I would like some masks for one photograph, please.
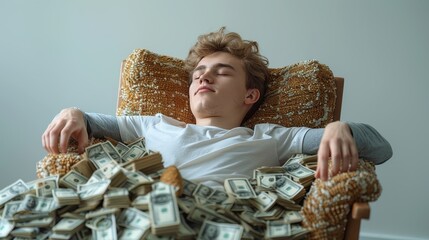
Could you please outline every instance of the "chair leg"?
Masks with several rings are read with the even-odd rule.
[[[345,240],[358,240],[360,231],[361,219],[369,219],[370,215],[370,208],[368,203],[365,203],[355,202],[352,207],[352,211],[349,213],[348,218],[347,225],[344,237]]]

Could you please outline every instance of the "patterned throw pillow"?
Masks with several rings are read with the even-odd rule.
[[[336,92],[333,74],[327,66],[315,60],[310,60],[279,68],[270,69],[272,79],[268,85],[266,99],[254,116],[245,123],[246,126],[251,127],[258,123],[274,123],[289,127],[294,126],[323,127],[333,120],[333,111],[335,107]],[[184,61],[180,59],[154,53],[144,49],[135,49],[124,62],[121,77],[122,81],[118,98],[117,115],[152,115],[160,113],[188,123],[195,123],[194,118],[189,107],[188,94],[188,73],[183,69]]]

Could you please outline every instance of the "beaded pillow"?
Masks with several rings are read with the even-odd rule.
[[[265,100],[253,117],[248,120],[244,125],[251,127],[258,123],[274,123],[289,127],[294,126],[323,127],[333,120],[333,111],[335,107],[336,94],[333,74],[327,66],[315,60],[310,60],[279,68],[270,68],[271,81],[269,82]],[[184,69],[184,60],[154,53],[144,49],[135,49],[124,62],[121,74],[121,85],[118,100],[117,115],[152,115],[160,113],[188,123],[196,122],[189,107],[188,94],[188,80],[189,74]]]

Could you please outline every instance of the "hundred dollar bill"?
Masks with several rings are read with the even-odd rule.
[[[265,238],[268,239],[274,239],[279,238],[279,239],[283,237],[288,237],[292,235],[291,225],[290,224],[286,224],[282,221],[267,221],[267,228],[265,234]]]
[[[118,219],[118,225],[127,228],[141,229],[145,231],[146,231],[151,228],[151,223],[150,216],[146,213],[135,208],[127,208],[122,211]]]
[[[3,218],[0,218],[0,238],[6,238],[9,234],[14,228],[14,226],[13,222],[9,222],[9,221]]]
[[[251,200],[250,203],[254,206],[259,210],[264,212],[267,211],[276,203],[277,197],[276,195],[267,193],[268,192],[261,192],[258,196],[257,194],[257,198]]]
[[[138,209],[143,210],[148,210],[148,207],[150,199],[150,195],[148,194],[145,195],[137,196],[132,203],[132,206]]]
[[[237,224],[219,223],[207,220],[205,220],[200,230],[198,237],[198,239],[222,240],[240,240],[242,236],[244,229],[242,226]]]
[[[257,197],[255,192],[252,187],[248,179],[244,178],[230,178],[225,180],[224,185],[225,185],[225,189],[230,193],[237,199],[252,199]]]
[[[22,201],[11,201],[7,203],[6,203],[3,210],[3,215],[1,216],[5,219],[9,220],[13,220],[13,218],[14,214],[18,211],[19,205],[20,205]]]
[[[54,232],[48,235],[49,239],[63,240],[70,239],[73,237],[73,234],[64,233],[60,233]]]
[[[143,229],[125,228],[124,228],[120,234],[119,235],[119,240],[127,240],[136,239],[136,240],[140,239],[144,239],[145,233],[147,232]]]
[[[192,197],[193,195],[194,190],[197,188],[197,184],[194,183],[186,179],[183,179],[183,194],[187,196]]]
[[[129,150],[129,147],[123,143],[122,142],[118,142],[116,145],[116,149],[120,155],[122,157],[125,152]]]
[[[296,223],[304,221],[303,220],[303,218],[299,211],[287,211],[284,215],[284,222],[288,224]]]
[[[19,195],[29,191],[29,188],[25,182],[20,179],[0,191],[0,207],[4,205],[5,203]]]
[[[141,172],[134,172],[128,171],[124,173],[126,174],[127,180],[119,187],[125,188],[129,191],[130,191],[137,187],[141,185],[147,184],[151,184],[155,181],[150,177]]]
[[[283,177],[276,181],[276,192],[284,196],[289,199],[294,199],[295,196],[301,192],[304,188],[303,186],[293,181],[286,177]]]
[[[158,231],[162,231],[162,233],[166,234],[170,234],[175,233],[178,229],[180,225],[180,218],[179,211],[175,194],[175,191],[173,186],[162,182],[158,182],[153,185],[153,191],[150,193],[149,210],[152,222],[152,233],[157,234]]]
[[[86,148],[86,154],[89,160],[94,164],[96,168],[100,169],[101,168],[106,164],[114,160],[105,150],[103,147],[102,143],[98,143],[90,146]]]
[[[269,190],[271,190],[275,189],[275,185],[277,180],[286,175],[282,174],[263,174],[259,176],[258,175],[257,184],[257,185]]]
[[[284,167],[287,173],[287,174],[291,175],[293,179],[297,181],[301,179],[310,178],[314,177],[315,171],[312,170],[298,163],[294,163],[292,164],[287,165]]]
[[[216,189],[215,189],[211,195],[207,198],[207,202],[210,203],[214,203],[220,205],[221,205],[227,201],[228,199],[228,194],[224,191]]]
[[[102,145],[105,151],[109,154],[111,158],[115,160],[118,164],[122,162],[121,156],[117,150],[110,141],[106,141],[108,142],[103,142]]]
[[[198,184],[194,191],[193,192],[193,196],[202,199],[207,199],[211,196],[214,191],[215,190],[203,184]]]
[[[231,223],[235,223],[234,221],[220,214],[213,210],[201,205],[195,205],[190,211],[187,217],[188,220],[192,222],[199,223],[203,223],[205,219],[216,222]]]
[[[19,238],[19,237],[26,238],[34,238],[38,235],[40,231],[39,228],[35,227],[23,227],[21,228],[15,228],[11,233],[11,235],[16,237]]]
[[[79,185],[77,191],[79,196],[81,200],[90,200],[88,199],[96,200],[100,200],[102,199],[104,194],[109,186],[110,182],[110,180],[103,180],[101,181],[89,184]]]
[[[59,175],[55,175],[54,176],[50,176],[32,181],[27,183],[27,185],[31,191],[33,188],[36,192],[36,195],[42,197],[52,197],[52,190],[58,188]]]
[[[28,194],[27,194],[21,202],[18,208],[17,213],[49,213],[53,211],[59,207],[56,203],[53,198],[38,197],[34,195]]]
[[[23,222],[17,222],[15,225],[15,227],[30,227],[45,228],[52,227],[55,222],[55,217],[45,217],[43,218],[39,218]]]
[[[122,158],[123,162],[127,162],[132,160],[135,159],[139,158],[145,155],[145,150],[137,146],[132,146],[128,151],[124,153]]]
[[[73,234],[81,229],[84,225],[85,219],[71,218],[62,218],[52,229],[52,231],[57,233],[64,234]]]
[[[119,213],[120,211],[120,209],[118,208],[99,208],[99,209],[92,211],[86,213],[85,215],[85,219],[89,219],[105,215],[113,214],[115,215]]]
[[[88,179],[86,177],[74,170],[72,170],[70,171],[60,179],[60,184],[65,187],[71,188],[75,190],[76,190],[78,185],[81,185],[87,183]]]
[[[94,240],[98,240],[98,239],[102,240],[107,239],[118,239],[117,235],[116,226],[116,220],[115,215],[111,214],[107,215],[98,217],[94,220],[94,225],[95,229],[92,229],[92,237]]]
[[[145,138],[143,137],[141,137],[130,143],[129,142],[127,146],[130,148],[134,146],[136,146],[144,150],[146,150]]]
[[[56,202],[60,205],[76,205],[80,203],[79,195],[77,193],[74,189],[70,188],[57,188],[52,191],[53,198],[54,198]]]

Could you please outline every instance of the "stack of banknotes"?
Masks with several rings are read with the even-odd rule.
[[[182,194],[177,196],[178,187],[159,181],[164,169],[161,154],[146,149],[144,139],[140,139],[130,144],[108,141],[95,144],[86,148],[86,158],[73,166],[71,171],[62,176],[50,176],[25,183],[21,178],[0,191],[0,238],[11,239],[203,239],[305,239],[309,231],[301,226],[302,219],[301,210],[303,200],[314,178],[315,157],[301,154],[295,155],[282,166],[274,167],[261,167],[255,170],[252,178],[230,178],[225,180],[223,189],[215,189],[208,186],[183,179]]]

